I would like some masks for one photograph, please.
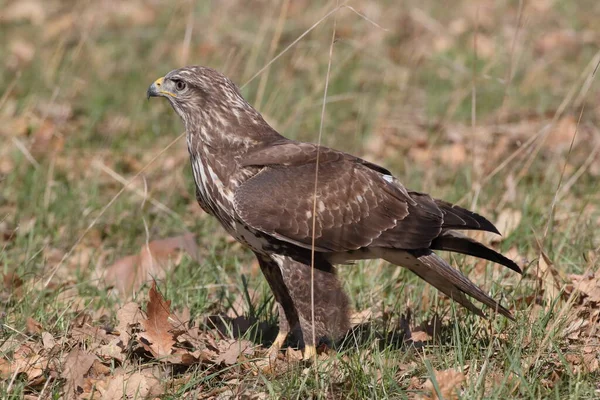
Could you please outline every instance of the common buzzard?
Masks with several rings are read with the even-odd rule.
[[[219,72],[207,67],[193,66],[171,71],[150,85],[146,96],[164,96],[184,122],[198,203],[205,211],[215,217],[232,236],[254,252],[279,308],[280,332],[270,350],[275,355],[292,329],[300,328],[305,345],[304,358],[310,358],[316,350],[312,338],[310,280],[311,250],[314,245],[315,287],[314,321],[317,337],[338,335],[348,328],[347,301],[335,274],[334,265],[367,259],[382,259],[408,269],[472,312],[482,316],[483,312],[469,300],[468,295],[512,320],[512,314],[434,252],[444,250],[483,258],[503,265],[519,273],[521,269],[512,261],[456,230],[480,230],[499,233],[493,224],[476,213],[404,187],[387,169],[346,153],[322,146],[287,139],[274,130],[242,96],[237,86]],[[315,187],[316,168],[318,168],[318,179]]]

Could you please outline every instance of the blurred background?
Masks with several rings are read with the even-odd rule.
[[[243,274],[269,296],[256,265],[196,204],[184,139],[169,145],[184,131],[180,121],[165,101],[146,101],[146,88],[157,78],[182,65],[198,64],[213,67],[229,76],[271,125],[290,138],[317,142],[334,19],[336,27],[322,142],[388,167],[406,186],[474,209],[498,224],[503,238],[484,238],[526,268],[536,264],[542,248],[562,277],[596,270],[600,235],[600,130],[600,87],[594,74],[600,59],[600,2],[591,0],[456,1],[446,4],[435,0],[377,1],[354,0],[343,3],[301,0],[141,1],[3,0],[0,4],[0,261],[5,277],[4,299],[15,301],[5,312],[13,325],[24,324],[25,314],[59,309],[60,301],[75,302],[82,307],[113,309],[116,301],[97,288],[95,271],[105,270],[149,241],[194,232],[201,266],[188,256],[174,273],[165,277],[167,291],[178,287],[174,305],[188,305],[196,315],[228,306],[246,283]],[[423,288],[419,281],[379,263],[342,270],[355,310],[382,299],[387,304],[410,304],[427,314],[431,299],[399,292],[401,281]],[[466,265],[479,284],[503,277],[514,290],[509,296],[523,300],[521,310],[532,305],[530,288],[517,285],[517,278],[484,264],[476,265],[470,259]],[[16,276],[39,296],[35,308],[29,308],[10,290]],[[224,290],[209,285],[224,284]]]

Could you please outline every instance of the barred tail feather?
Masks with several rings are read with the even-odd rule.
[[[485,317],[482,311],[471,302],[466,295],[470,296],[508,318],[514,320],[510,311],[490,297],[460,272],[452,267],[444,260],[436,254],[428,250],[407,252],[407,251],[386,249],[382,254],[382,258],[391,263],[402,266],[410,270],[449,297],[474,313],[480,316]]]

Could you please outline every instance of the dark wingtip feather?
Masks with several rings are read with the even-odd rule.
[[[440,208],[444,215],[444,220],[442,228],[449,229],[482,230],[501,235],[495,225],[486,218],[476,213],[456,205],[440,200],[435,200],[436,205]]]
[[[513,261],[499,253],[487,247],[481,243],[458,232],[452,231],[446,231],[441,233],[439,237],[433,240],[430,247],[431,249],[455,252],[485,259],[503,265],[512,270],[522,275],[522,269]]]

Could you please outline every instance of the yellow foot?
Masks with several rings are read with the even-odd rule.
[[[317,351],[315,346],[313,345],[306,345],[304,349],[303,360],[306,361],[312,361],[316,355]]]
[[[255,372],[270,373],[274,372],[274,368],[279,352],[286,340],[288,332],[280,331],[271,346],[267,350],[263,359],[257,360],[253,363],[253,368]]]
[[[280,331],[272,344],[267,351],[267,358],[272,359],[278,358],[277,357],[277,356],[285,341],[288,335],[288,332],[286,332]]]

